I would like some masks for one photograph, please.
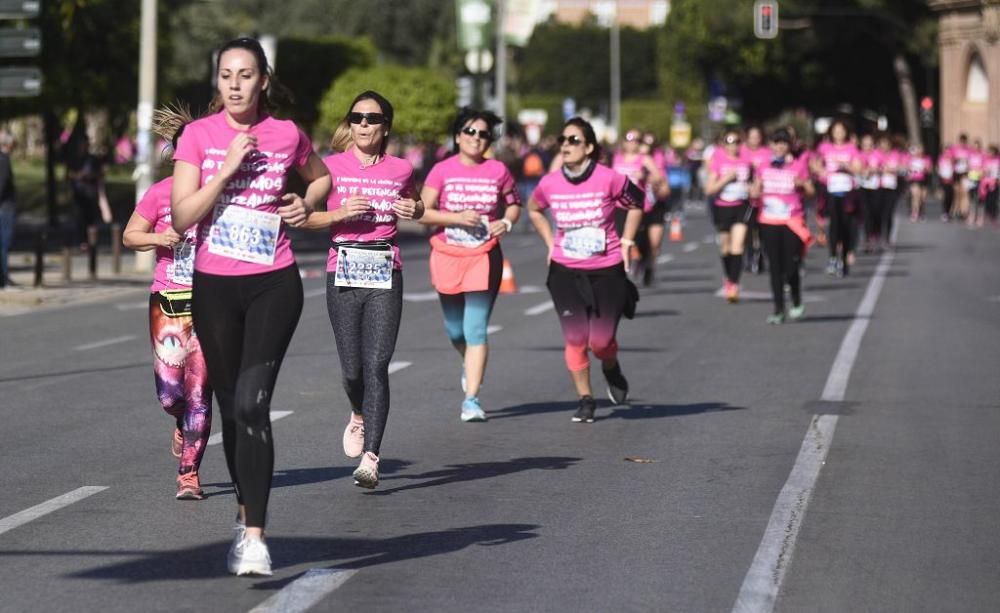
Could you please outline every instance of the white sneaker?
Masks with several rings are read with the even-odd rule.
[[[233,574],[237,574],[237,568],[239,560],[237,553],[237,549],[239,545],[245,538],[246,528],[244,523],[237,518],[236,522],[233,527],[234,537],[227,555],[227,564],[229,572]]]
[[[272,576],[271,561],[267,545],[259,538],[245,536],[234,549],[232,572],[238,576],[251,575]]]

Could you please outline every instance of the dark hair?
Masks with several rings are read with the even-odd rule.
[[[268,64],[265,52],[257,39],[246,37],[241,37],[227,42],[219,49],[216,57],[215,72],[217,78],[223,54],[229,50],[238,49],[248,51],[254,56],[260,73],[268,78],[268,87],[263,90],[258,102],[258,112],[265,113],[270,113],[281,105],[293,102],[291,94],[288,89],[278,82],[273,70]],[[222,99],[216,91],[209,106],[209,112],[216,112],[222,108]]]
[[[595,132],[591,124],[583,118],[576,116],[566,121],[563,126],[560,132],[569,126],[574,126],[580,129],[583,133],[585,144],[593,145],[593,149],[588,157],[595,162],[599,162],[602,154],[602,149],[597,140]]]
[[[487,110],[479,110],[469,107],[463,107],[458,113],[452,127],[452,135],[456,137],[465,126],[475,121],[480,120],[486,124],[490,133],[490,141],[492,142],[496,136],[496,127],[502,124],[503,120],[497,115],[491,111]]]
[[[835,127],[839,125],[844,128],[845,134],[845,141],[849,140],[851,135],[852,131],[850,127],[845,119],[838,118],[833,121],[830,125],[828,132],[832,142],[833,136],[833,131]]]
[[[774,143],[779,142],[783,142],[791,146],[792,141],[792,137],[790,131],[786,127],[782,127],[773,131],[770,136],[769,140]]]
[[[355,97],[348,107],[343,118],[347,119],[355,105],[359,102],[365,100],[373,100],[378,104],[382,113],[385,117],[384,130],[390,130],[393,122],[394,112],[392,104],[384,97],[380,94],[372,90],[366,90]],[[379,155],[384,155],[388,145],[388,138],[383,138],[380,147]]]

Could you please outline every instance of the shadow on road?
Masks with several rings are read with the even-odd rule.
[[[640,306],[635,314],[635,318],[648,318],[655,317],[676,316],[680,314],[679,310],[665,309],[643,311]]]
[[[484,462],[450,465],[442,469],[414,475],[403,475],[380,480],[382,482],[400,480],[427,480],[422,482],[392,488],[375,490],[366,494],[372,496],[382,496],[404,491],[504,476],[529,470],[561,470],[569,467],[581,458],[567,457],[523,457],[504,461]]]
[[[446,530],[411,534],[381,539],[348,537],[336,538],[269,536],[267,540],[275,569],[304,564],[311,566],[329,564],[342,569],[357,569],[395,562],[451,553],[473,546],[498,546],[538,537],[534,532],[541,526],[528,524],[487,524]],[[185,549],[165,551],[131,550],[0,550],[0,556],[18,555],[29,556],[79,556],[89,558],[112,557],[131,557],[135,559],[68,574],[74,578],[108,580],[124,583],[171,580],[196,580],[229,575],[225,563],[229,542],[220,541]],[[265,590],[279,589],[298,576],[255,583],[253,588]]]
[[[84,374],[121,371],[131,369],[149,369],[150,365],[146,363],[132,363],[128,364],[82,369],[76,369],[54,372],[38,373],[27,375],[22,375],[0,378],[0,383],[7,383],[43,379]]]
[[[356,465],[344,466],[297,468],[283,470],[279,469],[275,470],[272,482],[272,488],[278,488],[312,484],[351,478]],[[390,475],[407,467],[413,463],[406,460],[391,459],[387,458],[379,462],[380,476]],[[233,491],[229,482],[203,483],[203,487],[228,488],[220,491],[206,492],[206,498],[226,494],[231,494]]]
[[[684,416],[712,412],[745,410],[745,408],[718,402],[707,402],[687,404],[673,404],[667,405],[643,403],[635,400],[630,406],[612,406],[608,400],[598,400],[598,412],[596,418],[599,421],[603,419],[641,419]],[[548,402],[528,403],[487,412],[490,420],[550,413],[566,413],[567,419],[577,407],[577,401],[561,402]],[[608,408],[613,409],[610,414],[603,413]]]

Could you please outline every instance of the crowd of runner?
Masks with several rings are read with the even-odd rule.
[[[178,459],[177,499],[202,499],[199,471],[212,422],[212,395],[218,404],[225,458],[237,498],[235,536],[226,561],[232,574],[270,575],[271,561],[264,535],[274,462],[269,408],[281,365],[303,307],[302,283],[287,227],[328,232],[327,306],[349,412],[342,439],[345,456],[359,459],[353,482],[364,489],[378,487],[381,449],[390,409],[389,369],[403,312],[403,264],[396,238],[398,220],[414,220],[429,227],[429,275],[440,300],[444,331],[461,359],[459,416],[463,422],[487,421],[479,397],[488,361],[487,327],[501,283],[503,239],[519,221],[523,208],[546,252],[547,286],[564,336],[564,361],[578,399],[572,422],[593,423],[597,406],[591,379],[591,353],[599,361],[608,396],[617,406],[628,401],[630,385],[619,362],[617,332],[621,319],[634,317],[640,286],[654,285],[665,224],[681,221],[685,199],[704,196],[717,231],[723,297],[737,304],[744,271],[769,273],[774,306],[768,324],[804,317],[800,271],[806,249],[818,240],[829,248],[828,274],[848,276],[857,252],[891,248],[896,204],[908,192],[913,222],[925,217],[928,183],[935,172],[945,190],[943,220],[963,219],[974,226],[997,222],[998,154],[962,137],[933,163],[917,146],[904,150],[885,134],[855,136],[845,122],[836,121],[815,147],[807,148],[792,129],[726,128],[706,150],[684,152],[659,146],[654,135],[628,129],[617,148],[604,150],[590,122],[575,116],[562,125],[552,151],[529,150],[513,168],[494,147],[503,120],[490,112],[463,108],[450,128],[450,151],[417,178],[413,162],[389,149],[395,110],[391,102],[374,90],[359,93],[347,107],[325,158],[296,124],[271,115],[280,89],[257,40],[242,38],[227,42],[217,56],[216,95],[206,115],[195,119],[181,107],[158,111],[156,131],[172,143],[173,175],[153,186],[137,205],[122,238],[128,248],[158,252],[148,304],[157,398],[174,423],[170,449]],[[302,187],[297,195],[286,188],[293,174]],[[805,214],[814,204],[813,231]]]

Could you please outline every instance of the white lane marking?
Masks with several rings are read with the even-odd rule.
[[[107,489],[107,486],[84,486],[30,508],[7,517],[0,520],[0,535],[41,517],[63,508]]]
[[[487,333],[488,335],[496,333],[503,330],[503,326],[499,325],[489,325],[487,328]]]
[[[404,293],[403,299],[410,302],[423,302],[437,300],[439,294],[435,291],[426,291],[428,292],[412,293]]]
[[[771,292],[748,290],[741,290],[739,294],[740,299],[753,300],[765,300],[769,301],[773,298]],[[808,294],[802,296],[803,303],[814,303],[827,301],[825,297]],[[714,295],[721,298],[725,296],[724,289],[720,288]]]
[[[989,296],[991,297],[987,297],[987,301],[992,302],[1000,302],[1000,296]]]
[[[75,350],[80,351],[85,351],[107,346],[130,341],[136,339],[136,335],[123,335],[125,336],[116,337],[95,342],[81,345],[74,347]]]
[[[663,254],[657,258],[657,264],[665,264],[673,261],[676,258],[671,254]]]
[[[524,285],[519,288],[518,293],[521,294],[529,294],[542,293],[545,289],[543,287],[532,285]]]
[[[686,253],[690,253],[699,248],[699,243],[693,241],[686,243],[683,247],[683,251]]]
[[[717,243],[717,235],[715,234],[708,234],[702,239],[703,244],[713,244]]]
[[[394,361],[389,364],[388,369],[388,374],[393,374],[406,368],[412,365],[412,362],[404,361]]]
[[[294,413],[294,411],[270,411],[270,420],[272,423],[290,415]],[[218,432],[211,435],[207,443],[208,447],[222,443],[222,432]]]
[[[323,287],[319,287],[304,291],[304,298],[309,298],[321,296],[325,296],[327,292],[326,286],[321,286]]]
[[[150,302],[146,301],[139,301],[137,302],[120,303],[116,305],[116,309],[120,311],[136,310],[148,308]]]
[[[524,312],[526,315],[533,316],[538,315],[547,311],[553,308],[554,306],[553,302],[550,300],[525,310]]]
[[[733,609],[733,613],[771,613],[788,569],[792,561],[798,533],[803,521],[821,469],[831,445],[839,418],[835,415],[816,415],[812,420],[790,474],[777,499],[761,542],[742,584]],[[844,338],[828,377],[821,400],[837,402],[844,400],[849,377],[862,340],[893,259],[893,252],[885,252],[882,257]],[[895,242],[895,228],[891,239]]]
[[[338,588],[358,571],[354,569],[310,569],[299,578],[287,585],[281,590],[250,611],[250,613],[301,613],[308,610],[320,602],[326,596]]]

